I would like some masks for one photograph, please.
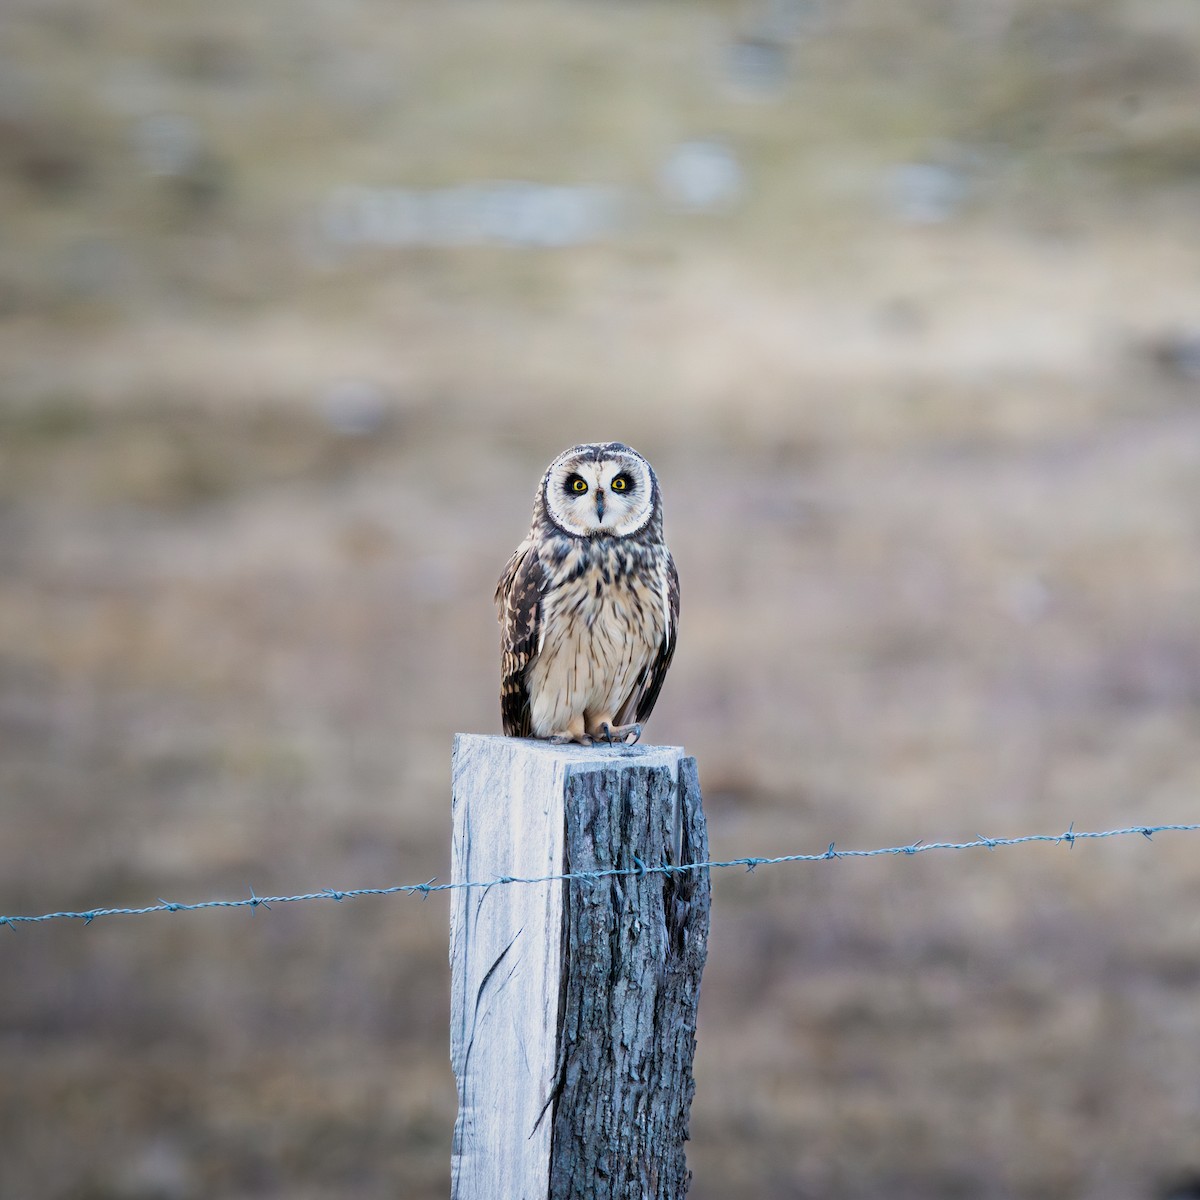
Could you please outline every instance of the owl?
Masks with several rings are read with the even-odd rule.
[[[550,464],[536,493],[531,531],[509,560],[494,594],[502,628],[501,714],[506,735],[545,739],[557,744],[636,741],[656,702],[675,651],[679,609],[679,584],[675,565],[664,542],[661,497],[656,476],[646,459],[623,443],[580,444],[562,453]]]

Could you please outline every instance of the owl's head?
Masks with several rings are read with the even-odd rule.
[[[648,462],[638,453],[622,443],[611,442],[578,445],[560,454],[551,464],[543,478],[539,498],[549,520],[561,531],[577,537],[626,537],[643,530],[657,513],[660,504],[657,480]]]

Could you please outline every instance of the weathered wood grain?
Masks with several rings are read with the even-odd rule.
[[[688,1180],[683,1150],[693,1086],[691,1073],[700,977],[707,943],[709,884],[706,871],[452,891],[452,1058],[461,1099],[451,1166],[453,1200],[554,1200],[684,1196]],[[454,881],[589,871],[704,860],[707,844],[695,763],[676,747],[560,747],[519,739],[458,735],[454,761]]]

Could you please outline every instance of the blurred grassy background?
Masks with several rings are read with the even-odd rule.
[[[447,871],[451,733],[498,730],[494,579],[524,530],[540,471],[567,444],[618,437],[645,452],[659,471],[684,592],[681,648],[647,737],[697,754],[717,856],[1196,819],[1200,772],[1200,12],[1192,0],[775,0],[699,3],[136,0],[8,0],[0,25],[0,912],[421,881]],[[1178,838],[719,873],[692,1113],[693,1197],[1105,1200],[1176,1196],[1199,1171],[1200,931],[1195,845]],[[0,939],[0,1196],[78,1200],[445,1196],[455,1096],[447,1063],[446,903],[386,900],[31,928]]]

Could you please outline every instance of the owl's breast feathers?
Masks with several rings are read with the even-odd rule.
[[[619,539],[548,537],[524,541],[509,561],[495,592],[502,629],[501,711],[505,733],[513,736],[546,736],[549,726],[561,728],[566,714],[601,705],[618,714],[617,721],[645,720],[653,709],[675,650],[679,608],[678,576],[669,552],[661,542],[648,544]]]

